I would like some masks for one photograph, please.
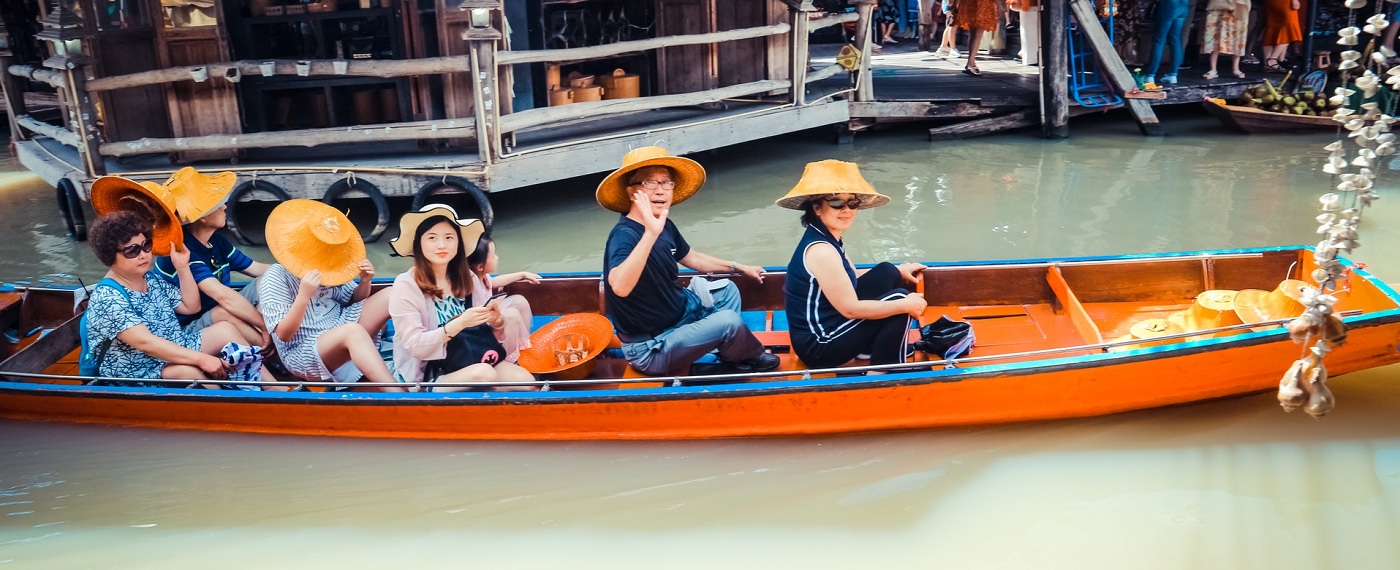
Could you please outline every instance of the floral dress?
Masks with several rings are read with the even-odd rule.
[[[976,29],[984,31],[996,30],[999,17],[997,3],[1002,0],[955,0],[954,5],[954,20],[957,27],[966,30]]]
[[[91,294],[86,316],[86,323],[90,346],[94,347],[112,341],[99,367],[99,376],[118,378],[160,378],[166,362],[141,352],[117,337],[120,333],[139,325],[145,325],[152,334],[193,350],[200,350],[201,339],[199,334],[185,331],[179,324],[175,309],[182,301],[180,290],[165,281],[153,271],[143,275],[147,285],[146,293],[125,288],[125,293],[112,287],[98,285]],[[121,383],[125,385],[146,386],[164,386],[159,383]]]
[[[1203,31],[1202,54],[1208,54],[1218,50],[1221,54],[1232,55],[1243,55],[1245,51],[1246,36],[1248,23],[1248,12],[1246,4],[1242,15],[1239,10],[1207,10],[1206,15],[1206,24]]]

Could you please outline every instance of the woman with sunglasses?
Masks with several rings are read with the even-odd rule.
[[[907,342],[911,319],[917,319],[927,306],[924,297],[910,294],[904,286],[915,281],[925,266],[917,263],[893,264],[886,262],[858,272],[845,254],[843,236],[852,225],[858,211],[886,204],[890,199],[874,190],[860,175],[857,165],[832,159],[808,164],[798,185],[775,203],[780,206],[801,211],[805,232],[789,264],[785,286],[786,310],[793,350],[806,365],[813,368],[828,368],[842,365],[861,355],[867,355],[872,366],[904,362],[908,353]]]
[[[153,232],[151,219],[131,211],[115,211],[96,219],[89,232],[89,242],[99,261],[109,268],[106,277],[115,281],[122,289],[100,285],[91,292],[86,321],[90,346],[111,342],[98,364],[99,376],[113,378],[221,379],[227,377],[229,366],[215,354],[230,342],[242,342],[242,335],[229,323],[215,323],[197,334],[186,332],[179,324],[176,314],[192,314],[200,309],[199,293],[189,268],[189,251],[172,248],[171,257],[179,278],[179,288],[172,286],[153,271],[152,240]],[[152,386],[171,386],[159,383],[122,382],[123,385]]]

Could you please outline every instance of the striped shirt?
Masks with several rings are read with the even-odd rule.
[[[357,322],[360,316],[361,303],[350,303],[358,282],[353,281],[339,286],[320,288],[309,302],[301,324],[290,340],[285,342],[275,333],[271,335],[282,361],[292,373],[299,377],[312,380],[327,380],[333,377],[322,362],[317,347],[317,339],[325,332],[345,324]],[[279,263],[272,265],[258,282],[260,299],[259,308],[266,322],[269,331],[273,331],[288,314],[299,289],[300,280]]]

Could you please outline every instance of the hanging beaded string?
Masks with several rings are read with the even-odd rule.
[[[1400,92],[1400,66],[1385,68],[1383,82],[1380,72],[1396,54],[1386,45],[1364,54],[1355,49],[1361,31],[1378,38],[1388,25],[1383,3],[1376,2],[1376,12],[1361,29],[1356,26],[1357,10],[1366,4],[1366,0],[1345,0],[1344,6],[1349,9],[1348,26],[1340,31],[1338,44],[1349,48],[1341,54],[1341,85],[1335,89],[1329,101],[1337,108],[1333,118],[1340,124],[1338,139],[1324,148],[1330,153],[1322,170],[1338,179],[1335,190],[1320,197],[1322,214],[1317,215],[1318,233],[1324,236],[1315,248],[1314,259],[1318,268],[1310,275],[1319,287],[1306,289],[1301,299],[1306,311],[1287,325],[1291,339],[1304,345],[1303,356],[1292,364],[1281,380],[1278,395],[1281,406],[1288,413],[1301,407],[1312,417],[1321,417],[1333,409],[1336,401],[1326,384],[1328,377],[1323,360],[1333,348],[1346,342],[1347,327],[1333,309],[1339,284],[1347,280],[1347,270],[1337,258],[1359,247],[1357,230],[1362,210],[1379,198],[1374,189],[1378,158],[1396,153],[1396,135],[1390,132],[1392,124],[1396,122],[1394,97],[1383,111],[1377,101],[1366,101],[1354,108],[1347,106],[1358,89],[1364,102],[1377,95],[1384,86]],[[1361,70],[1354,83],[1355,89],[1346,87],[1355,69]],[[1385,0],[1392,4],[1400,0]]]

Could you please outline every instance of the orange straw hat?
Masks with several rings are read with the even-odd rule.
[[[417,211],[403,214],[400,219],[400,231],[398,236],[390,240],[390,246],[397,257],[412,257],[415,246],[414,238],[419,226],[427,219],[438,216],[446,217],[451,220],[458,226],[461,240],[467,254],[471,254],[475,249],[485,228],[479,219],[459,219],[455,209],[445,204],[427,204]]]
[[[1189,309],[1169,315],[1168,320],[1188,332],[1205,330],[1242,324],[1241,320],[1234,310],[1234,302],[1237,292],[1232,290],[1208,290],[1199,294]],[[1227,335],[1239,331],[1225,331],[1217,334],[1189,338],[1193,340]]]
[[[593,367],[595,357],[608,347],[613,335],[613,324],[604,316],[594,313],[576,313],[562,316],[541,327],[530,336],[530,347],[520,350],[518,364],[533,374],[554,374],[557,379],[580,379],[586,377]]]
[[[212,213],[225,203],[236,182],[236,174],[232,172],[223,172],[212,175],[206,175],[191,167],[184,167],[174,173],[164,185],[173,203],[174,210],[182,224],[192,223]]]
[[[656,146],[647,146],[630,151],[624,155],[621,167],[610,174],[599,184],[596,193],[596,198],[599,204],[608,209],[620,213],[628,213],[632,204],[632,199],[627,190],[629,175],[639,169],[651,166],[666,166],[672,170],[675,184],[673,194],[672,205],[679,204],[694,195],[705,183],[706,173],[703,167],[693,160],[672,155],[663,148]]]
[[[1234,302],[1236,313],[1243,322],[1251,324],[1300,316],[1305,312],[1306,306],[1300,301],[1305,291],[1311,288],[1305,281],[1288,279],[1283,281],[1272,291],[1249,289],[1239,291]]]
[[[779,206],[790,209],[801,210],[806,202],[813,198],[835,194],[847,193],[871,197],[868,201],[863,200],[859,209],[865,209],[881,206],[889,202],[891,198],[878,192],[860,175],[858,164],[831,159],[808,163],[798,184],[785,195],[774,202]]]
[[[183,250],[183,232],[175,212],[171,209],[169,196],[163,187],[154,183],[141,183],[119,176],[103,176],[94,181],[91,188],[90,199],[95,213],[100,216],[120,210],[134,211],[150,218],[153,226],[152,251],[155,256],[170,256],[172,242]]]
[[[310,199],[294,199],[281,202],[268,216],[265,230],[268,246],[275,259],[293,275],[300,278],[312,270],[320,270],[323,286],[337,286],[351,281],[358,275],[360,262],[366,259],[366,250],[359,232],[346,216],[331,206]]]

